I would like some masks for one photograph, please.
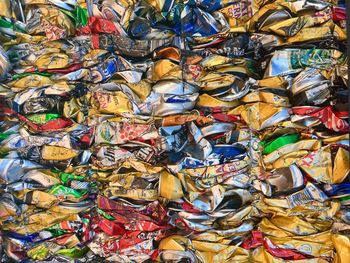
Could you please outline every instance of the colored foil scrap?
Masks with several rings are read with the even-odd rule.
[[[348,87],[345,0],[172,0],[115,1],[111,0],[1,0],[0,6],[0,262],[189,262],[193,263],[260,262],[346,263],[350,256],[350,192]]]

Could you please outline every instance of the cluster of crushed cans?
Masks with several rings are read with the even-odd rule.
[[[252,262],[268,263],[297,262],[303,263],[350,262],[350,218],[349,139],[345,1],[336,0],[43,0],[0,0],[0,257],[2,262],[163,262],[201,263]]]

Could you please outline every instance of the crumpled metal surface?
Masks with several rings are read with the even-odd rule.
[[[0,7],[0,262],[189,262],[193,263],[250,262],[347,262],[350,255],[349,226],[350,222],[349,139],[345,0],[262,0],[222,1],[197,0],[174,1],[144,0],[2,0]]]

